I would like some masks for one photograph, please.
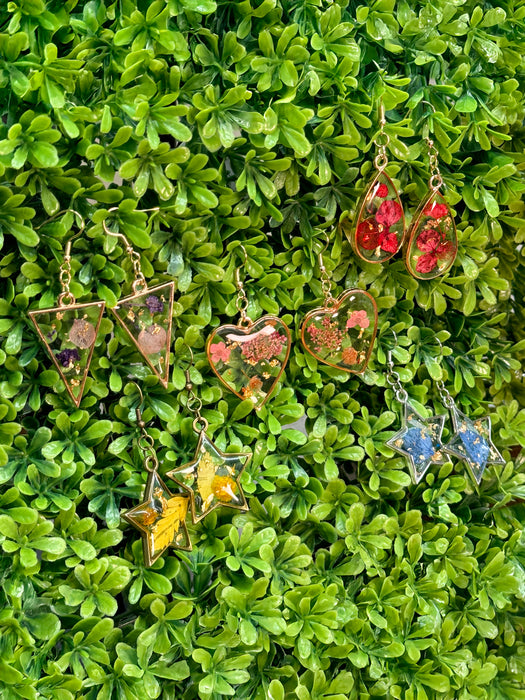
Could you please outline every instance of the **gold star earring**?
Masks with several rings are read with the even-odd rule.
[[[189,496],[170,492],[158,473],[159,463],[154,447],[153,438],[147,433],[140,408],[145,400],[139,386],[134,382],[140,393],[140,404],[136,411],[137,423],[141,432],[138,443],[144,459],[144,466],[148,473],[143,502],[122,514],[123,518],[141,532],[143,543],[143,554],[144,562],[147,567],[151,566],[164,552],[170,546],[176,549],[191,551],[192,547],[185,521],[189,502]]]
[[[185,388],[188,395],[186,407],[195,417],[193,421],[193,430],[199,437],[194,457],[190,462],[167,472],[167,476],[190,493],[190,504],[193,523],[197,523],[218,506],[224,506],[245,511],[248,507],[240,482],[240,477],[251,457],[251,453],[231,453],[221,451],[207,435],[208,421],[201,415],[202,401],[194,394],[189,367],[185,372],[186,383]],[[188,347],[191,357],[191,364],[193,364],[193,351]]]

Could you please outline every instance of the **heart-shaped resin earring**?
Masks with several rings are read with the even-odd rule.
[[[319,361],[351,373],[362,373],[366,368],[371,354],[377,331],[378,318],[377,305],[374,299],[368,292],[358,289],[347,290],[335,299],[331,292],[331,280],[324,265],[322,253],[319,253],[319,263],[324,301],[323,305],[307,313],[301,328],[301,338],[304,348]]]
[[[247,314],[248,299],[240,275],[240,267],[235,270],[235,279],[238,292],[237,305],[240,316],[239,323],[220,326],[212,332],[208,339],[206,349],[210,366],[223,384],[241,399],[249,399],[257,410],[265,403],[274,389],[283,372],[289,357],[291,341],[290,331],[285,323],[276,316],[266,315],[253,322]],[[243,245],[239,246],[244,254],[244,265],[247,261],[247,253]]]
[[[380,102],[380,128],[379,133],[374,142],[377,148],[377,154],[374,160],[375,173],[372,179],[360,200],[357,209],[357,216],[353,225],[349,221],[343,222],[342,227],[353,248],[354,252],[364,261],[374,263],[381,263],[385,262],[398,252],[404,242],[405,230],[404,213],[400,198],[394,183],[385,171],[388,161],[386,149],[389,143],[389,137],[384,130],[386,123],[383,103]]]

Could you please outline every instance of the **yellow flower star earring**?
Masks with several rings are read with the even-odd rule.
[[[171,493],[158,473],[159,463],[154,447],[153,438],[147,433],[140,407],[144,403],[144,398],[139,386],[134,382],[140,393],[140,404],[136,411],[137,423],[141,432],[138,442],[139,449],[142,453],[144,461],[144,467],[148,473],[145,489],[144,500],[140,504],[122,514],[122,518],[139,530],[142,536],[144,562],[147,567],[151,566],[164,552],[170,546],[176,549],[191,551],[192,547],[185,521],[189,502],[189,496]]]
[[[198,442],[193,459],[186,464],[167,472],[166,476],[190,493],[190,504],[193,523],[197,523],[218,506],[224,506],[240,510],[249,510],[240,482],[240,477],[251,457],[251,453],[233,453],[221,451],[207,435],[208,421],[201,415],[202,401],[194,394],[189,368],[185,371],[187,398],[186,408],[194,415],[193,430],[198,436]],[[188,347],[190,354],[193,365],[193,351]]]

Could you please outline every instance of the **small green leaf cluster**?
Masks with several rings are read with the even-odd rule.
[[[415,700],[524,699],[525,462],[521,450],[525,445],[525,349],[524,102],[525,8],[518,2],[376,0],[360,4],[351,0],[10,0],[0,5],[0,699],[4,700],[224,700],[354,700],[384,698]],[[28,310],[55,306],[70,217],[50,218],[66,207],[80,211],[88,225],[72,249],[72,292],[79,301],[104,300],[110,308],[129,292],[134,270],[119,239],[105,235],[103,223],[124,233],[138,252],[148,284],[175,281],[174,341],[169,387],[163,390],[121,328],[103,317],[81,406],[75,410],[30,325]],[[143,563],[140,537],[119,516],[140,500],[146,477],[137,443],[135,379],[144,391],[143,418],[155,443],[162,475],[192,458],[196,443],[185,392],[189,345],[195,357],[190,374],[212,437],[221,449],[254,453],[241,480],[251,511],[216,510],[190,530],[193,552],[168,551],[149,569]],[[429,166],[424,137],[433,138],[458,230],[459,254],[448,275],[424,282],[411,278],[400,256],[383,265],[358,262],[337,224],[356,215],[358,199],[372,176],[380,99],[387,115],[388,173],[401,193],[408,221],[428,189]],[[458,462],[433,468],[418,486],[411,485],[406,462],[384,444],[399,427],[399,407],[384,378],[388,351],[416,408],[443,413],[435,382],[443,379],[463,412],[492,416],[493,439],[508,465],[489,467],[478,489]],[[290,326],[294,340],[288,365],[271,399],[258,413],[224,389],[210,369],[204,349],[210,330],[237,317],[235,272],[242,265],[250,318],[276,313]],[[379,307],[379,332],[369,367],[360,378],[319,363],[301,348],[299,329],[305,314],[323,302],[318,257],[329,235],[324,261],[336,295],[356,286],[371,292]]]

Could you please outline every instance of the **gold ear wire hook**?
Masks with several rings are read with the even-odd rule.
[[[125,247],[126,253],[130,259],[133,267],[135,278],[132,284],[132,288],[135,293],[147,290],[147,283],[141,268],[140,253],[134,249],[126,236],[118,231],[116,232],[111,230],[104,219],[102,222],[103,231],[107,234],[123,240]],[[149,208],[151,209],[135,210],[140,212],[151,211],[160,211],[160,207]],[[113,207],[108,210],[108,212],[118,211],[118,207]]]
[[[140,436],[137,441],[138,446],[144,457],[144,466],[149,472],[153,472],[157,470],[159,465],[152,436],[147,433],[146,429],[146,425],[142,417],[141,406],[144,402],[144,396],[142,391],[137,382],[133,381],[131,383],[137,388],[140,398],[140,404],[135,410],[137,420],[137,424],[141,432]]]
[[[244,255],[243,265],[235,268],[234,275],[235,283],[238,293],[236,301],[236,309],[240,312],[241,318],[239,324],[241,326],[248,326],[251,324],[251,320],[246,313],[249,303],[240,274],[242,267],[247,268],[248,258],[247,252],[243,244],[238,244]]]
[[[78,231],[67,239],[64,249],[64,255],[63,260],[60,266],[59,278],[62,289],[62,291],[58,298],[58,302],[59,306],[74,305],[76,300],[70,289],[71,277],[71,250],[73,241],[81,235],[85,228],[85,220],[79,212],[73,209],[69,208],[61,210],[40,224],[35,230],[39,230],[44,225],[56,219],[64,214],[69,212],[80,219],[80,227]]]
[[[195,417],[193,421],[193,429],[196,433],[205,432],[208,427],[208,422],[206,418],[202,417],[200,412],[203,405],[202,400],[193,392],[193,384],[190,375],[190,370],[193,365],[194,367],[194,356],[192,348],[184,342],[184,346],[185,346],[189,352],[190,356],[189,366],[185,369],[185,388],[188,393],[186,407]]]
[[[334,298],[331,292],[331,279],[325,266],[323,255],[328,249],[330,242],[330,238],[327,232],[325,232],[325,244],[323,249],[318,253],[318,262],[320,271],[321,287],[324,298],[324,305],[326,309],[334,303]]]

